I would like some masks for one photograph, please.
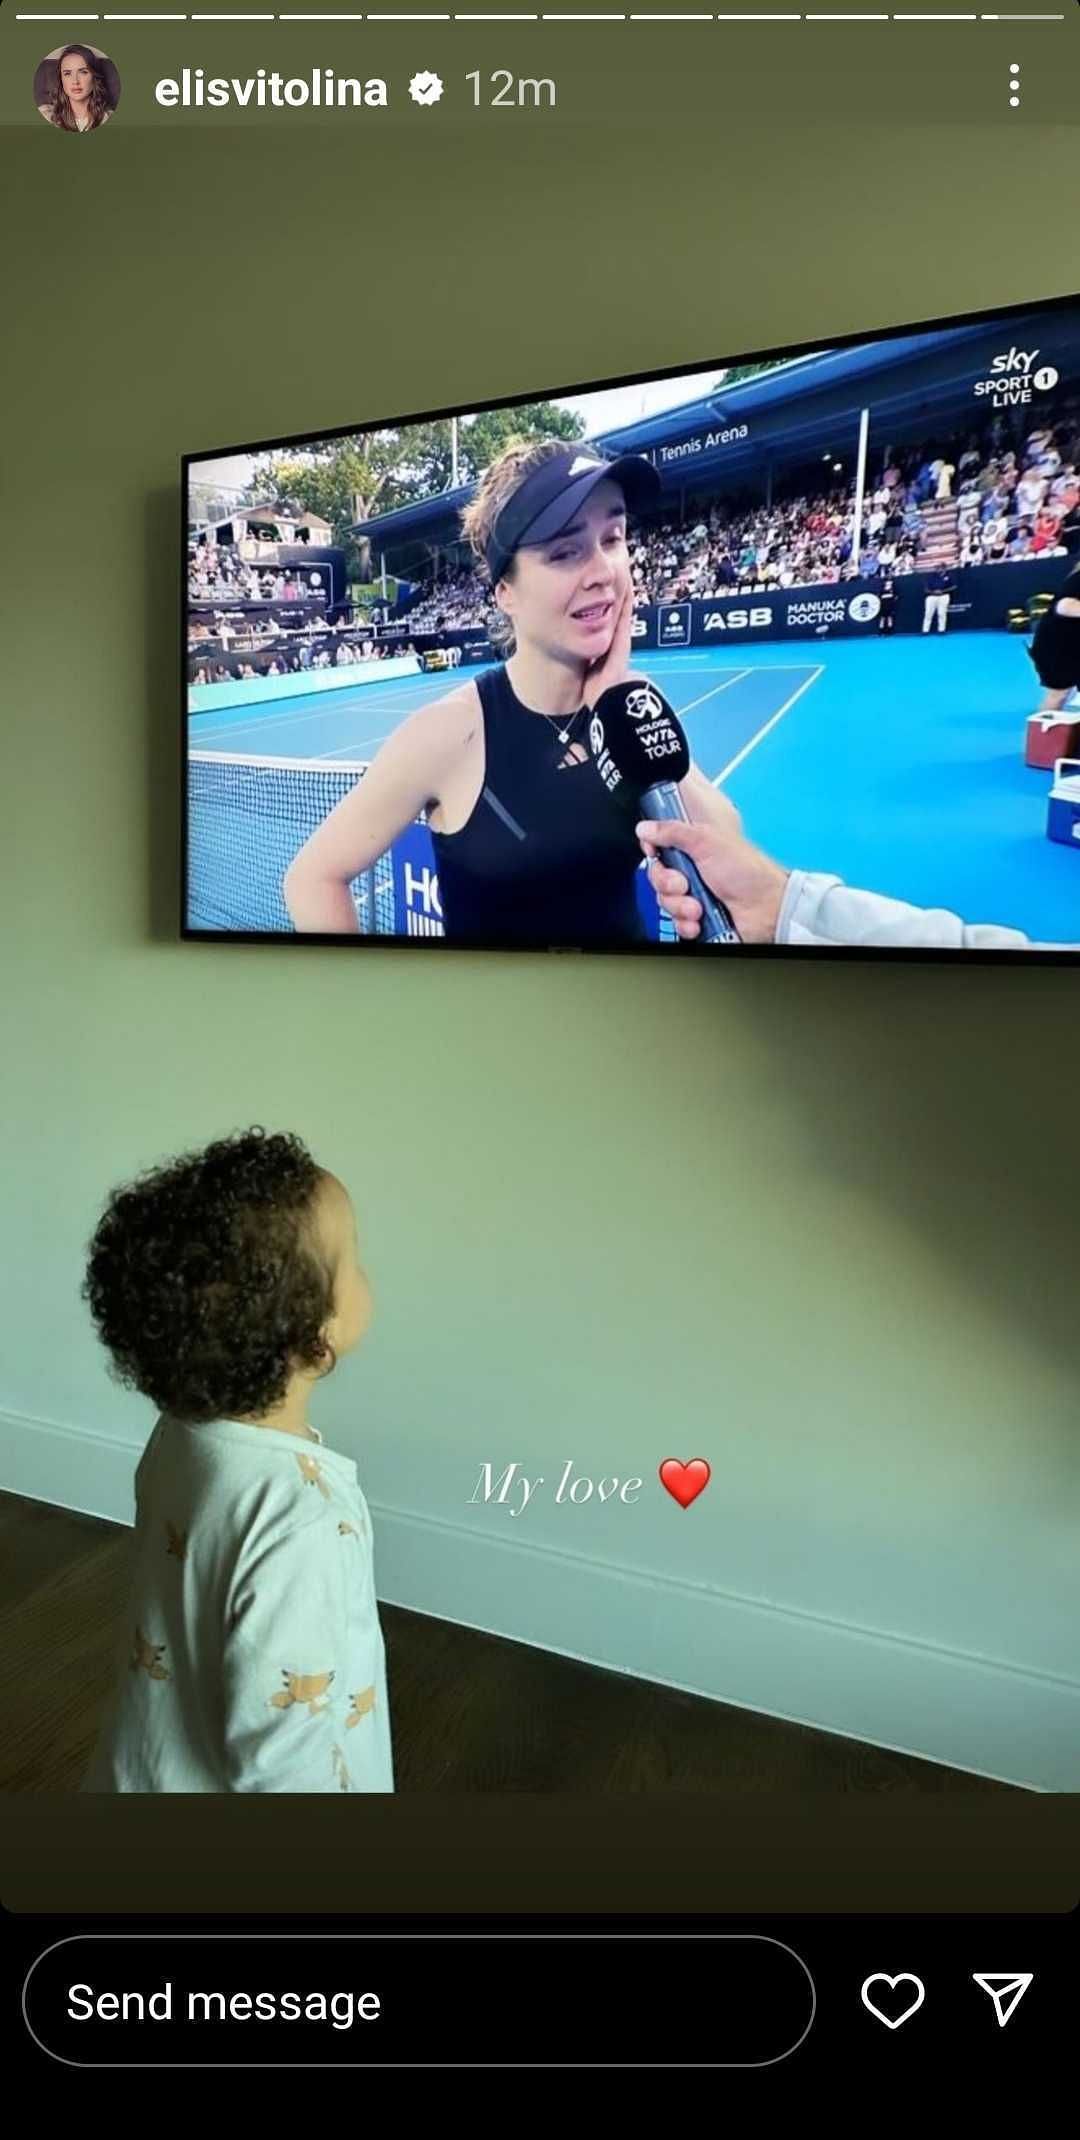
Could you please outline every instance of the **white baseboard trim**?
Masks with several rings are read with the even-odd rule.
[[[1080,1683],[955,1650],[628,1568],[371,1502],[376,1535],[377,1583],[380,1601],[667,1687],[1037,1792],[1080,1791]],[[133,1521],[133,1472],[139,1451],[126,1441],[1,1411],[1,1490],[121,1524]]]

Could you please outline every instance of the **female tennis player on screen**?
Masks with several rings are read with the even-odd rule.
[[[284,879],[284,897],[296,929],[316,933],[358,933],[350,885],[424,811],[433,841],[446,939],[520,945],[591,943],[615,946],[645,939],[635,882],[644,855],[631,824],[613,805],[591,762],[587,736],[589,710],[605,689],[629,677],[633,597],[626,538],[627,513],[659,496],[659,480],[650,464],[633,455],[608,463],[589,447],[548,441],[508,447],[488,469],[462,518],[463,531],[486,574],[499,612],[498,642],[509,658],[411,714],[381,747],[364,777],[303,846]],[[692,817],[708,821],[721,808],[713,787],[693,765],[680,788]]]

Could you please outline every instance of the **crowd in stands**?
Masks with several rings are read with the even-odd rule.
[[[949,441],[924,441],[914,448],[889,453],[864,492],[859,555],[854,557],[854,484],[739,510],[716,498],[698,512],[691,504],[682,523],[672,518],[630,533],[630,557],[636,605],[891,576],[932,569],[941,560],[941,518],[923,508],[956,504],[953,557],[958,565],[993,563],[1080,550],[1080,396],[1064,402],[1056,421],[1040,423],[1012,445],[1006,418],[999,416],[982,433],[969,436],[962,450]],[[430,588],[407,614],[410,629],[456,629],[487,625],[492,615],[491,595],[474,571],[464,570]]]
[[[983,446],[973,437],[955,460],[931,444],[889,456],[878,480],[864,494],[859,556],[854,557],[854,486],[729,515],[717,503],[690,528],[655,528],[631,546],[631,564],[638,603],[714,597],[728,593],[900,575],[927,569],[940,560],[941,523],[923,508],[955,504],[955,562],[962,566],[1067,552],[1080,544],[1080,423],[1075,418],[1032,430],[1020,448]]]
[[[673,518],[631,530],[629,551],[636,606],[835,583],[855,578],[886,581],[941,565],[989,564],[1080,552],[1080,396],[1072,396],[1023,435],[1023,420],[1000,414],[963,444],[938,439],[886,454],[865,487],[858,557],[854,537],[854,482],[762,505],[712,498],[698,508],[691,499],[682,522]],[[215,681],[233,672],[212,656],[235,641],[242,675],[279,675],[387,657],[387,646],[372,639],[276,646],[249,662],[243,637],[220,611],[211,625],[192,619],[189,635],[197,682]],[[203,542],[188,552],[189,594],[198,604],[244,600],[288,605],[324,593],[318,572],[260,570],[230,549]],[[495,614],[490,591],[474,569],[465,567],[427,588],[405,618],[410,634],[488,628]],[[257,627],[260,638],[293,639],[272,614]],[[352,628],[371,629],[371,619],[357,619]],[[200,661],[200,641],[211,641]]]
[[[325,634],[320,644],[308,637],[298,645],[281,646],[272,651],[245,652],[233,668],[207,651],[205,660],[198,655],[196,641],[191,648],[193,659],[188,680],[194,685],[261,676],[276,676],[345,667],[392,658],[396,652],[417,653],[411,642],[405,649],[380,644],[369,638],[357,640],[337,638],[333,645],[327,644]],[[232,635],[226,629],[211,635],[215,645],[227,653]]]
[[[329,568],[305,572],[296,567],[282,569],[245,562],[233,547],[211,543],[205,540],[188,551],[188,596],[190,602],[205,604],[221,601],[284,602],[326,599]]]
[[[462,570],[441,580],[408,611],[408,623],[411,630],[434,630],[470,628],[487,623],[492,607],[486,587],[472,570]]]
[[[296,613],[283,624],[279,616],[271,612],[256,619],[246,618],[239,612],[214,612],[213,622],[197,615],[188,620],[188,649],[195,650],[204,643],[215,642],[226,648],[234,642],[238,649],[257,641],[292,639],[299,644],[301,637],[335,637],[341,633],[358,629],[368,632],[368,621],[360,612],[355,615],[350,611],[342,611],[333,625],[323,615],[312,621]]]

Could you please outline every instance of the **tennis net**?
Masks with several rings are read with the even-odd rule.
[[[282,886],[287,869],[315,829],[368,771],[367,761],[333,765],[321,760],[298,760],[190,750],[188,760],[188,823],[187,926],[193,929],[234,933],[295,934],[295,927],[284,901]],[[431,856],[410,856],[407,847],[396,880],[393,853],[386,853],[349,885],[362,935],[443,935],[441,909],[431,907],[427,882]],[[676,940],[674,925],[657,911],[651,895],[645,901],[650,933],[667,942]]]
[[[294,925],[283,898],[282,881],[288,868],[313,831],[365,774],[368,763],[339,764],[191,751],[188,760],[188,926],[198,929],[294,933]],[[350,887],[362,934],[395,933],[394,871],[388,854],[354,880]]]

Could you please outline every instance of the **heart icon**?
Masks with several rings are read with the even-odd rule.
[[[687,1463],[674,1459],[667,1459],[659,1466],[659,1476],[662,1483],[675,1500],[685,1509],[706,1488],[711,1476],[711,1470],[707,1460],[696,1458]]]
[[[872,2014],[893,2031],[914,2015],[924,2002],[925,1990],[921,1980],[909,1973],[901,1973],[892,1978],[880,1972],[866,1978],[861,1989],[862,2002]],[[915,1994],[901,2010],[892,2015],[886,2011],[870,1997],[870,1986],[883,1983],[895,1992],[897,1986],[903,1984],[914,1986]]]

